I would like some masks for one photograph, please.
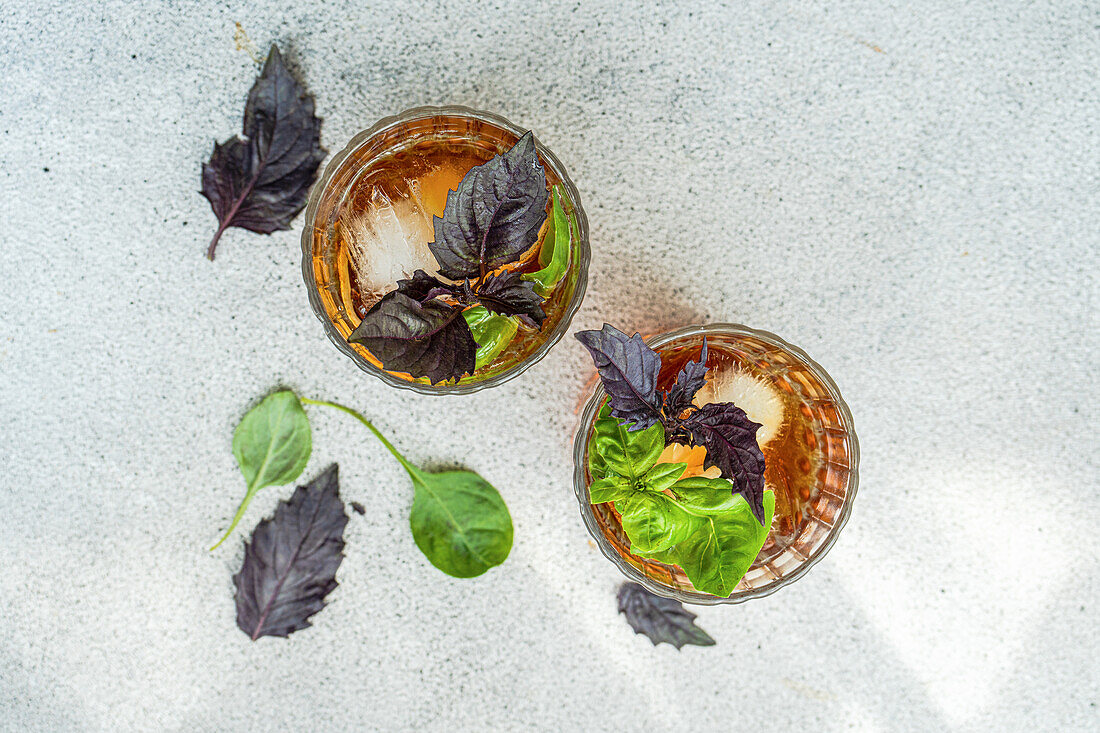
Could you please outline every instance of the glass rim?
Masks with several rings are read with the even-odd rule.
[[[579,192],[560,160],[535,137],[536,147],[540,156],[560,180],[573,206],[578,232],[577,278],[573,293],[556,326],[531,354],[507,369],[482,380],[465,383],[432,385],[400,378],[374,365],[349,345],[340,334],[323,305],[313,270],[313,235],[317,228],[316,217],[324,192],[346,159],[375,136],[393,127],[410,121],[439,116],[465,117],[488,122],[519,137],[526,132],[500,115],[460,105],[415,106],[395,115],[384,117],[368,128],[356,134],[341,151],[332,157],[310,190],[301,238],[302,254],[302,271],[311,308],[321,322],[330,341],[362,370],[382,380],[390,386],[428,395],[464,395],[497,386],[518,376],[545,357],[568,330],[586,292],[589,262],[591,257],[588,220],[582,205]]]
[[[692,325],[645,338],[646,344],[655,349],[682,338],[715,333],[750,336],[787,351],[804,362],[825,387],[847,427],[847,435],[850,441],[850,470],[844,502],[834,526],[820,547],[791,573],[758,588],[735,592],[728,597],[720,597],[697,591],[679,590],[654,581],[625,560],[611,545],[598,526],[588,498],[585,461],[590,428],[607,392],[598,380],[582,412],[574,443],[574,489],[584,524],[600,550],[628,579],[641,585],[654,594],[692,605],[730,605],[768,596],[801,578],[829,552],[849,519],[858,487],[859,446],[850,409],[829,374],[800,348],[789,343],[773,333],[733,323],[712,323],[704,325]]]

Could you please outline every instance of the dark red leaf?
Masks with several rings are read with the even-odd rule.
[[[504,315],[516,315],[540,329],[546,317],[542,307],[543,298],[534,289],[534,283],[523,279],[521,272],[510,271],[499,275],[489,275],[476,292],[477,299],[490,311]]]
[[[443,216],[434,218],[434,242],[429,245],[439,264],[442,275],[453,280],[482,277],[490,270],[516,260],[537,241],[538,233],[545,219],[548,196],[544,170],[538,158],[533,133],[527,132],[510,150],[467,172],[456,190],[448,194]]]
[[[680,602],[653,594],[637,583],[624,581],[617,594],[619,612],[625,615],[628,622],[637,634],[645,634],[655,646],[663,641],[679,649],[686,644],[705,646],[715,645],[716,641],[694,623],[696,615],[685,610]]]
[[[277,48],[273,44],[261,73],[250,91],[245,109],[243,129],[246,141],[235,136],[222,145],[216,144],[212,157],[202,168],[203,193],[220,222],[206,254],[212,260],[220,235],[229,227],[238,227],[265,234],[288,228],[291,221],[305,205],[309,188],[315,177],[317,168],[326,153],[319,145],[321,120],[314,115],[314,99],[287,69]]]
[[[702,349],[698,361],[691,361],[686,364],[677,376],[677,380],[665,398],[664,409],[667,416],[672,419],[677,419],[683,411],[692,406],[692,400],[694,396],[704,385],[706,381],[707,344],[704,337]]]
[[[416,269],[410,279],[402,279],[397,281],[397,291],[421,303],[441,295],[450,294],[456,292],[456,287],[445,283],[421,269]]]
[[[630,337],[606,323],[600,331],[591,330],[578,332],[574,335],[590,352],[609,398],[612,416],[632,425],[628,430],[636,430],[648,428],[661,419],[656,390],[656,385],[661,366],[660,356],[647,345],[638,333]]]
[[[264,635],[283,637],[311,625],[309,618],[325,607],[325,598],[337,585],[335,574],[343,559],[343,532],[348,519],[339,496],[337,464],[333,464],[310,484],[297,488],[289,501],[281,501],[273,516],[260,521],[246,545],[242,569],[232,578],[236,587],[237,624],[253,641]]]
[[[680,429],[688,433],[694,443],[706,447],[705,467],[718,466],[722,476],[733,481],[735,492],[744,496],[757,520],[763,524],[765,516],[763,501],[765,460],[755,436],[761,425],[750,420],[742,409],[731,403],[712,403],[700,407],[685,418],[680,424]]]
[[[406,372],[417,378],[426,377],[434,384],[450,379],[457,379],[475,370],[477,345],[465,320],[461,315],[462,309],[435,299],[421,303],[396,290],[385,296],[371,309],[348,339],[350,343],[362,344],[390,371]]]

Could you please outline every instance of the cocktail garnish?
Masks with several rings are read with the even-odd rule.
[[[362,344],[389,369],[427,377],[433,384],[471,373],[475,370],[477,345],[462,314],[462,308],[437,298],[418,302],[397,290],[386,295],[375,305],[348,339],[352,343]]]
[[[707,346],[704,340],[699,360],[685,364],[669,394],[657,393],[656,386],[661,368],[661,357],[647,345],[639,334],[629,336],[606,323],[600,331],[580,331],[575,336],[590,350],[609,400],[611,415],[629,424],[628,430],[644,429],[658,422],[664,425],[666,442],[678,442],[707,447],[705,467],[718,466],[723,477],[733,481],[736,492],[744,496],[758,521],[764,522],[763,491],[764,457],[755,437],[759,424],[748,419],[743,410],[730,403],[713,403],[697,409],[692,403],[693,396],[705,383]]]
[[[574,335],[590,352],[608,396],[612,415],[626,423],[631,423],[628,430],[641,430],[661,421],[661,402],[657,394],[656,388],[661,362],[659,355],[647,346],[639,334],[629,337],[608,323],[599,331],[592,330],[579,332]]]
[[[484,278],[488,271],[517,260],[535,243],[545,218],[548,192],[543,168],[537,157],[533,133],[527,132],[509,151],[473,168],[464,176],[457,190],[449,193],[443,215],[434,219],[435,241],[429,246],[440,265],[440,274],[452,280]]]
[[[742,409],[731,403],[711,403],[693,411],[680,423],[679,430],[689,435],[693,444],[704,446],[707,451],[705,466],[718,466],[723,476],[733,481],[737,492],[744,496],[758,521],[764,522],[763,492],[764,488],[764,457],[755,437],[759,424],[752,422]]]
[[[364,345],[389,371],[406,372],[415,378],[426,377],[433,384],[469,375],[500,353],[515,334],[518,321],[540,330],[546,318],[542,302],[563,275],[567,262],[571,228],[560,202],[560,193],[555,192],[547,254],[539,253],[540,271],[531,274],[499,269],[520,259],[537,240],[545,219],[549,194],[532,133],[528,132],[507,152],[469,170],[455,191],[449,191],[443,216],[434,218],[435,241],[427,245],[438,262],[441,278],[417,269],[410,278],[397,281],[396,295],[392,291],[375,304],[348,338],[349,343]],[[493,315],[457,318],[464,310],[481,307]],[[475,338],[470,325],[478,327],[485,344]]]
[[[726,478],[685,477],[687,463],[659,463],[665,442],[664,428],[660,421],[643,430],[630,431],[604,404],[595,423],[589,450],[589,472],[593,479],[588,491],[591,504],[614,503],[634,554],[681,567],[697,590],[721,597],[729,596],[759,553],[767,537],[774,509],[774,493],[768,490],[762,498],[764,513],[763,522],[757,521],[744,497],[732,490],[731,482]]]

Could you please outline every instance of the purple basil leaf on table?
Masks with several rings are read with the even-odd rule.
[[[437,299],[429,300],[422,304],[395,290],[383,297],[366,315],[363,320],[348,338],[348,342],[362,344],[390,371],[407,372],[415,378],[426,377],[434,384],[471,373],[475,370],[477,345],[459,307],[449,305]]]
[[[471,169],[460,182],[458,189],[448,194],[443,216],[434,218],[434,242],[428,245],[439,264],[442,276],[455,280],[482,277],[490,270],[515,261],[537,241],[539,231],[545,219],[548,196],[544,170],[538,159],[533,134],[529,131],[507,152]]]
[[[706,447],[705,468],[717,465],[723,477],[733,481],[734,492],[743,495],[758,522],[764,523],[765,511],[763,503],[765,460],[756,438],[757,432],[761,425],[749,419],[744,410],[731,403],[711,403],[698,408],[680,423],[680,430],[687,433],[695,444]]]
[[[707,646],[715,645],[716,641],[694,623],[696,615],[685,610],[680,602],[653,594],[637,583],[624,581],[617,594],[619,612],[626,616],[627,621],[636,633],[646,635],[655,646],[663,641],[679,649],[688,644]]]
[[[309,189],[325,152],[320,145],[321,119],[314,114],[314,99],[288,70],[277,47],[273,45],[261,73],[251,89],[245,108],[243,130],[246,141],[234,136],[224,143],[216,144],[210,161],[202,166],[202,193],[209,201],[219,223],[206,254],[212,260],[221,235],[228,227],[238,227],[265,234],[290,228],[290,222],[305,206]]]
[[[541,328],[546,316],[542,306],[543,298],[535,290],[535,282],[524,280],[521,273],[512,271],[497,275],[491,274],[483,281],[476,293],[477,300],[490,311],[503,315],[516,315],[534,327]]]
[[[454,294],[458,290],[457,286],[446,283],[418,268],[410,279],[402,279],[397,281],[397,291],[417,301],[422,303],[442,295]]]
[[[334,464],[312,482],[296,489],[290,500],[280,502],[273,516],[260,521],[246,545],[242,569],[232,578],[236,587],[237,624],[253,641],[264,635],[283,637],[311,625],[309,618],[325,607],[325,597],[338,585],[335,574],[343,559],[343,534],[348,518],[338,493],[338,465]]]
[[[686,364],[678,375],[675,383],[665,398],[664,409],[666,416],[676,421],[682,412],[691,407],[694,395],[704,386],[706,379],[707,344],[705,338],[698,361],[691,361]]]
[[[638,430],[648,428],[661,419],[656,386],[661,367],[661,357],[647,345],[638,333],[630,337],[606,323],[600,331],[591,330],[578,332],[574,335],[590,352],[599,373],[603,386],[609,397],[612,416],[629,423],[634,423],[628,430]]]

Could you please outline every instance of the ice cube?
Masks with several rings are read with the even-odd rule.
[[[410,196],[402,198],[391,199],[378,190],[373,193],[368,208],[351,214],[345,222],[351,256],[356,268],[360,289],[366,298],[377,298],[394,289],[398,279],[410,277],[417,268],[432,274],[436,274],[437,264],[427,244],[434,239],[432,216],[424,207],[415,182],[409,182]]]
[[[762,379],[744,371],[737,367],[730,366],[712,373],[706,384],[696,393],[693,401],[696,406],[712,403],[722,403],[731,402],[745,411],[750,420],[762,424],[757,433],[757,442],[762,447],[775,438],[781,432],[785,422],[785,411],[782,398],[777,388]]]

